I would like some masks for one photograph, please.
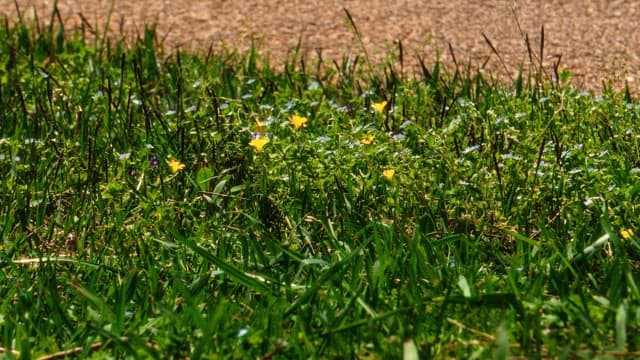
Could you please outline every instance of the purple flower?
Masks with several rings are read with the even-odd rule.
[[[135,169],[133,169],[130,171],[130,175],[133,177],[136,177],[137,173]]]
[[[156,156],[155,155],[150,158],[150,164],[153,168],[154,167],[158,165],[158,160]]]

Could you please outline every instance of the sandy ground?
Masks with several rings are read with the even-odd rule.
[[[397,40],[402,42],[408,69],[416,63],[419,55],[429,62],[435,60],[437,48],[442,61],[453,66],[453,58],[449,49],[450,43],[458,64],[471,64],[475,68],[484,68],[506,80],[513,77],[523,63],[526,68],[531,64],[525,40],[526,35],[535,56],[540,54],[541,29],[544,25],[544,42],[543,63],[551,74],[552,64],[560,59],[560,68],[569,69],[574,75],[574,85],[591,90],[600,90],[603,80],[612,81],[617,88],[628,82],[633,89],[640,84],[640,1],[550,0],[488,1],[370,0],[366,1],[346,0],[194,0],[190,1],[150,0],[127,1],[93,0],[58,0],[57,4],[67,29],[79,28],[82,16],[95,29],[102,30],[108,18],[112,34],[124,33],[128,36],[138,35],[145,24],[156,23],[158,32],[166,48],[176,47],[201,49],[230,47],[246,49],[254,42],[261,42],[261,50],[270,52],[274,64],[278,64],[299,41],[307,58],[321,54],[324,60],[337,59],[346,54],[363,54],[365,50],[374,59],[379,59],[392,48],[397,49]],[[13,21],[17,20],[16,3],[26,20],[49,21],[54,1],[0,0],[0,12]],[[363,38],[364,49],[356,39],[347,19],[345,8],[350,13]],[[495,55],[482,34],[490,40],[502,59]]]

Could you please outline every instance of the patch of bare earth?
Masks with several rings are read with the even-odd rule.
[[[141,32],[145,24],[156,23],[159,36],[164,40],[165,49],[177,46],[183,49],[221,49],[225,47],[246,49],[259,39],[263,52],[270,52],[273,64],[278,64],[300,41],[306,58],[340,59],[344,55],[363,54],[363,49],[348,24],[345,9],[350,13],[363,37],[363,46],[372,59],[379,60],[400,40],[404,46],[406,63],[415,65],[419,55],[431,64],[439,48],[440,60],[453,67],[453,57],[448,49],[450,43],[459,64],[472,64],[473,69],[484,68],[505,80],[512,79],[522,65],[526,69],[531,64],[525,39],[527,35],[534,54],[540,54],[541,29],[544,25],[544,43],[543,62],[551,77],[554,63],[560,59],[560,66],[573,72],[573,84],[590,90],[600,90],[604,80],[621,89],[627,81],[632,89],[640,80],[640,64],[638,24],[640,19],[640,2],[619,0],[480,1],[368,0],[364,1],[348,0],[194,0],[190,1],[146,0],[116,1],[104,0],[58,0],[57,6],[67,29],[79,29],[83,18],[96,30],[101,32],[108,18],[112,34],[124,33],[131,37]],[[49,20],[54,1],[0,0],[0,11],[12,21],[17,21],[16,3],[26,20]],[[503,61],[492,51],[483,35],[490,40]]]

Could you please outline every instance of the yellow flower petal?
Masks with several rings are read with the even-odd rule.
[[[392,181],[395,173],[395,170],[393,169],[388,169],[383,171],[382,175],[384,179],[390,182]]]
[[[387,104],[387,101],[384,101],[380,102],[371,104],[372,108],[376,110],[377,112],[382,114]]]
[[[633,238],[634,233],[632,229],[621,230],[620,234],[623,239],[627,240],[631,239],[632,236]]]
[[[259,120],[256,119],[256,123],[252,129],[254,133],[257,133],[263,135],[266,133],[266,129],[267,127],[264,123]]]
[[[364,135],[360,140],[361,143],[367,145],[371,144],[374,140],[376,138],[372,135]]]
[[[295,130],[297,130],[301,127],[306,126],[306,124],[308,121],[306,117],[304,117],[296,115],[291,115],[290,119],[290,123],[291,123]]]
[[[171,160],[166,160],[167,163],[170,168],[171,172],[175,174],[176,173],[182,170],[187,166],[179,161],[180,160],[174,159],[169,159]]]
[[[266,144],[269,143],[269,139],[266,137],[258,137],[260,138],[255,138],[250,141],[249,145],[255,149],[256,151],[261,152]]]

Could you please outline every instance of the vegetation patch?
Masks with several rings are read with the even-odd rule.
[[[556,71],[558,81],[545,82],[540,74],[522,74],[508,87],[473,69],[442,69],[438,63],[411,77],[403,71],[402,47],[381,65],[346,57],[337,64],[307,63],[293,52],[283,69],[273,69],[256,48],[246,53],[162,53],[152,27],[133,45],[97,37],[90,46],[83,34],[65,35],[61,27],[37,28],[21,23],[0,29],[0,299],[0,351],[7,357],[175,358],[452,358],[563,357],[578,358],[639,356],[638,225],[640,186],[640,106],[625,92],[607,90],[598,96],[570,87],[568,73]]]

